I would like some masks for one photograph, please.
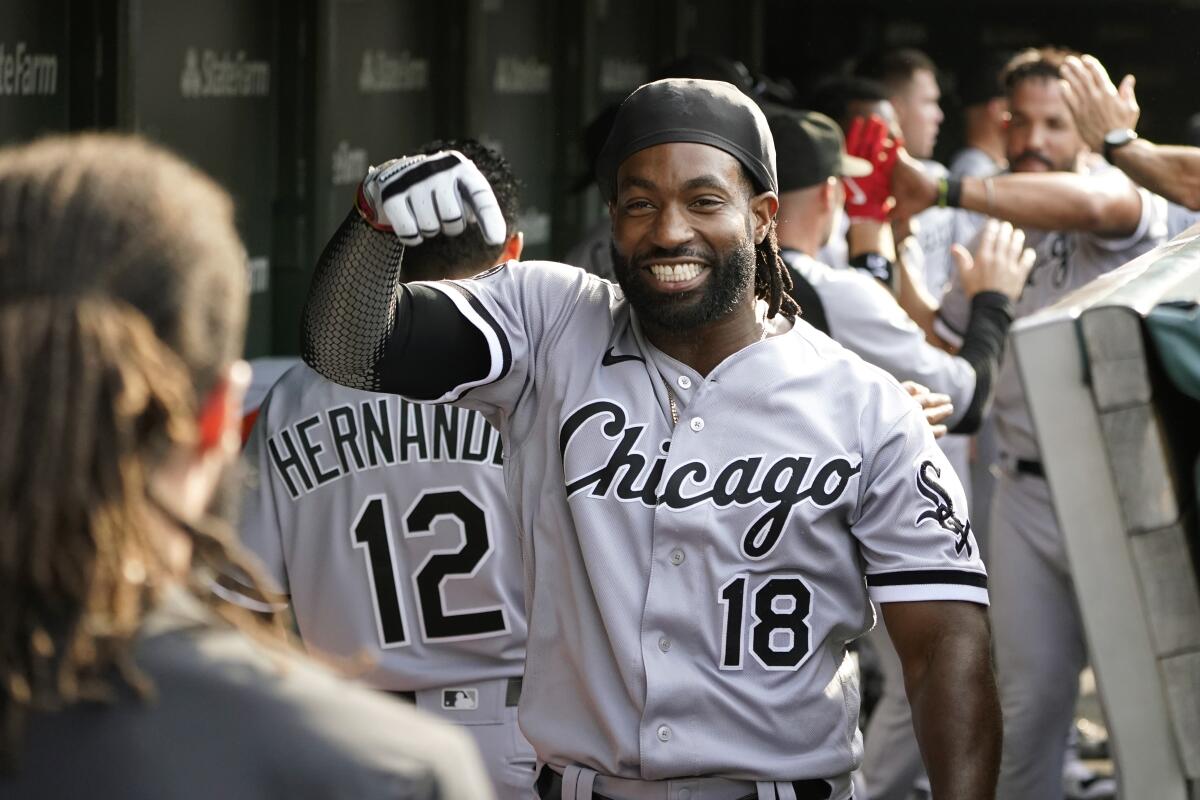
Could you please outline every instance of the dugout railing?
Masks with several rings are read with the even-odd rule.
[[[1070,565],[1100,696],[1104,706],[1121,797],[1127,800],[1198,800],[1200,796],[1200,590],[1197,578],[1197,472],[1200,432],[1200,232],[1200,225],[1013,326],[1012,344],[1026,392]]]

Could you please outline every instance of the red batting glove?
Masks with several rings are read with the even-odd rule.
[[[849,131],[846,144],[848,154],[867,160],[873,167],[872,174],[855,178],[843,177],[846,192],[845,208],[851,223],[864,220],[880,222],[886,222],[894,202],[891,197],[891,178],[902,142],[899,137],[890,134],[886,124],[877,116],[873,115],[868,118],[856,117]]]

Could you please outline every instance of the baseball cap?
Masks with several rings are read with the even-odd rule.
[[[766,118],[755,102],[731,84],[721,81],[694,79],[666,79],[643,85],[628,96],[619,108],[610,133],[597,161],[597,179],[605,199],[612,200],[616,193],[616,177],[619,165],[636,152],[659,144],[685,142],[709,145],[724,151],[739,161],[749,174],[758,191],[778,191],[774,143]]]
[[[869,161],[846,154],[843,131],[835,121],[819,112],[773,109],[768,118],[770,129],[774,137],[779,161],[778,177],[780,191],[786,192],[816,185],[830,177],[860,177],[870,174],[873,168]]]

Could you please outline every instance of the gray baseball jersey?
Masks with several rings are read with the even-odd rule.
[[[967,146],[958,151],[953,158],[949,166],[949,176],[955,178],[972,177],[988,177],[998,174],[1002,168],[989,154],[977,147]]]
[[[928,290],[936,297],[941,296],[955,271],[950,246],[955,240],[955,209],[935,207],[924,210],[913,217],[914,238],[919,243],[923,258],[920,270]],[[948,175],[947,167],[933,160],[922,160],[921,164],[927,174],[937,179]]]
[[[846,659],[846,644],[873,625],[870,598],[885,602],[934,599],[987,603],[986,577],[966,515],[962,492],[917,407],[897,382],[802,322],[737,352],[704,376],[650,345],[617,286],[562,264],[529,262],[464,281],[406,285],[400,306],[413,330],[441,327],[437,342],[474,340],[460,332],[468,328],[487,344],[480,368],[466,367],[468,351],[436,354],[443,375],[435,385],[426,370],[416,377],[429,395],[486,413],[504,435],[506,482],[518,521],[529,584],[530,636],[520,724],[544,762],[583,765],[609,776],[654,780],[701,774],[758,780],[843,779],[861,759],[856,678]],[[337,285],[325,274],[309,307],[325,305],[321,287]],[[391,362],[397,370],[428,356],[414,352]]]
[[[781,251],[786,263],[811,285],[821,302],[829,328],[829,335],[846,348],[900,380],[914,380],[936,391],[949,395],[956,409],[947,423],[952,428],[970,406],[976,387],[975,372],[969,363],[929,344],[922,331],[877,280],[857,270],[836,270],[799,251],[787,249]]]
[[[348,389],[328,381],[301,363],[276,382],[261,408],[243,457],[251,473],[243,503],[242,541],[261,558],[277,590],[289,596],[303,641],[317,650],[348,657],[364,653],[370,660],[362,678],[378,688],[413,691],[522,674],[526,633],[520,555],[503,485],[501,439],[478,412],[420,405],[397,397]]]
[[[1167,225],[1167,238],[1171,240],[1200,221],[1200,211],[1194,211],[1178,204],[1168,202]]]
[[[1142,204],[1141,216],[1135,231],[1127,237],[1109,238],[1085,232],[1061,232],[1026,229],[1026,244],[1036,251],[1036,259],[1022,294],[1015,306],[1016,317],[1020,318],[1054,303],[1075,289],[1145,253],[1162,242],[1166,234],[1167,205],[1164,199],[1143,189],[1138,189]],[[1014,360],[1007,352],[998,377],[993,410],[1001,447],[1010,457],[1032,460],[1039,458],[1037,445]],[[969,303],[956,280],[944,298],[935,325],[938,334],[950,342],[959,342],[969,320]],[[1092,174],[1107,172],[1113,168],[1099,167]]]

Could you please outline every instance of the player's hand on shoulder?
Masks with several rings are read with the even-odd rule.
[[[935,438],[940,438],[947,433],[947,426],[942,423],[952,415],[953,409],[951,398],[947,395],[933,392],[928,388],[913,381],[903,381],[901,385],[917,403],[921,408]]]
[[[487,180],[475,165],[458,151],[448,150],[426,155],[409,156],[389,161],[377,167],[371,167],[360,188],[357,204],[360,212],[369,223],[380,230],[392,230],[405,245],[413,246],[440,235],[455,236],[461,234],[469,224],[478,224],[486,242],[495,245],[505,242],[506,228],[504,218]]]
[[[994,291],[1002,293],[1014,302],[1019,299],[1036,257],[1034,250],[1025,247],[1025,232],[1019,228],[1015,228],[1008,222],[989,219],[982,230],[978,245],[973,254],[960,244],[953,245],[952,252],[964,292],[970,298],[982,291]]]

